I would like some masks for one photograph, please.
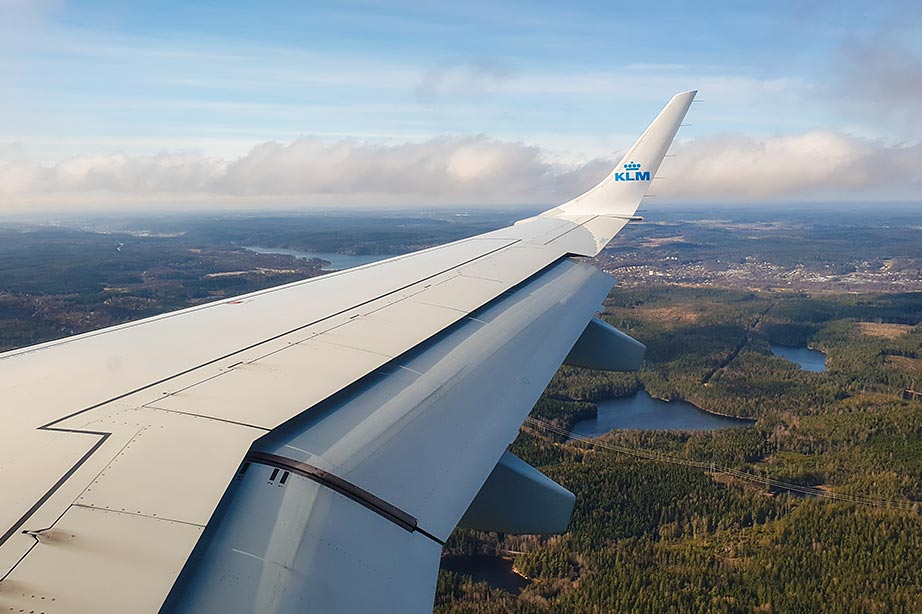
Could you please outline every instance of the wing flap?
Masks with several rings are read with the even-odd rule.
[[[517,429],[613,284],[611,278],[590,266],[564,260],[497,302],[482,309],[445,334],[432,346],[425,345],[390,363],[373,378],[325,402],[264,438],[257,449],[291,457],[339,476],[418,518],[423,529],[442,539],[446,539],[507,446],[516,437]]]
[[[238,503],[221,510],[215,533],[204,536],[205,554],[195,554],[164,607],[163,612],[348,612],[357,614],[379,612],[431,612],[441,545],[418,533],[411,533],[344,496],[293,472],[280,484],[282,474],[272,467],[253,463],[232,486],[228,497]]]

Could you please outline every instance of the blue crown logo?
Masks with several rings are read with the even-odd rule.
[[[631,161],[623,165],[624,170],[620,172],[614,172],[614,181],[651,181],[651,171],[641,171],[642,164]]]

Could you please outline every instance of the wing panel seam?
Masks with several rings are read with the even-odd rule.
[[[0,547],[67,481],[105,442],[113,433],[85,430],[80,430],[40,427],[40,430],[46,430],[94,435],[100,437],[89,450],[66,472],[61,477],[33,506],[0,537]]]

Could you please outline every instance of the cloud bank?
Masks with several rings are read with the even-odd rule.
[[[835,132],[816,130],[797,135],[761,138],[728,135],[704,138],[674,147],[672,152],[678,154],[668,173],[676,179],[656,188],[659,193],[678,199],[760,202],[776,200],[802,201],[836,199],[851,200],[887,200],[922,201],[922,144],[894,145],[847,136]]]
[[[443,138],[393,145],[350,140],[331,142],[304,137],[288,143],[267,142],[257,145],[240,158],[228,159],[189,152],[163,152],[153,155],[81,155],[50,164],[37,163],[15,147],[0,150],[0,213],[26,213],[48,210],[125,209],[151,206],[179,208],[257,208],[261,206],[348,206],[557,204],[578,194],[604,177],[619,156],[570,164],[538,146],[483,137]],[[756,138],[734,135],[713,136],[677,144],[661,169],[653,191],[666,202],[696,201],[761,202],[776,200],[922,200],[922,144],[895,146],[827,131],[812,131],[797,135]]]

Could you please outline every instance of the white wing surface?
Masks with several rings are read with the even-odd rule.
[[[3,354],[0,363],[0,611],[69,612],[231,611],[288,612],[423,612],[431,609],[441,545],[457,524],[515,532],[564,530],[573,496],[504,451],[532,406],[567,355],[574,364],[612,368],[637,363],[643,347],[592,318],[615,281],[574,256],[593,256],[632,218],[694,96],[690,91],[674,97],[610,176],[580,198],[508,228],[359,268]]]

